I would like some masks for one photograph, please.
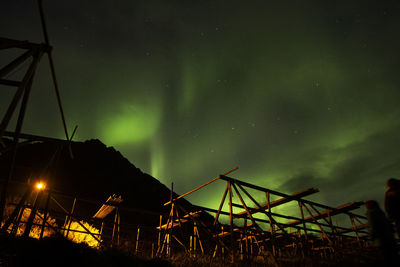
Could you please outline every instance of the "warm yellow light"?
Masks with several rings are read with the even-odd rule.
[[[36,188],[40,190],[44,189],[45,187],[45,185],[44,184],[39,182],[39,183],[36,184]]]

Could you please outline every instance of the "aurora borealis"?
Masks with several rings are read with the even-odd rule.
[[[231,175],[245,181],[289,193],[312,187],[321,189],[315,198],[333,206],[351,201],[376,199],[382,202],[387,178],[400,176],[400,104],[400,52],[400,4],[396,1],[118,1],[43,1],[65,112],[70,131],[79,124],[75,140],[99,139],[108,146],[113,146],[137,167],[149,173],[168,186],[172,182],[177,193],[183,193],[236,166],[241,168]],[[23,132],[63,138],[63,134],[46,60],[42,60],[33,88]],[[36,1],[14,0],[0,3],[0,36],[39,43],[43,41]],[[210,189],[209,193],[196,195],[191,200],[214,205],[222,193]],[[10,99],[13,88],[1,86],[0,111],[2,115]],[[0,62],[6,62],[14,55],[1,53]]]

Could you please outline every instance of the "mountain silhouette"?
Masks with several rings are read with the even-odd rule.
[[[18,148],[15,163],[15,169],[11,182],[23,182],[39,180],[45,180],[48,188],[71,196],[103,202],[112,194],[120,195],[123,201],[121,210],[128,209],[122,216],[123,220],[141,224],[154,225],[158,223],[158,214],[168,212],[168,207],[163,207],[164,203],[170,200],[170,189],[148,174],[143,172],[131,163],[119,152],[112,147],[108,147],[96,138],[83,142],[71,142],[71,150],[74,158],[71,158],[69,149],[66,143],[48,142],[41,142],[22,145]],[[0,156],[0,176],[2,180],[7,177],[11,160],[11,151]],[[76,209],[84,216],[92,216],[101,205],[88,206],[78,203]],[[182,199],[179,203],[192,212],[192,206],[188,201]],[[11,194],[15,193],[22,194],[22,192],[16,192],[11,189]]]

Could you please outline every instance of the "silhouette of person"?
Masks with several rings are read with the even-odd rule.
[[[374,244],[380,249],[385,265],[386,266],[397,266],[398,261],[396,242],[394,237],[392,224],[389,222],[384,213],[380,208],[378,202],[374,200],[370,200],[365,203],[367,210],[368,224],[368,228],[370,235],[370,237]]]
[[[400,180],[394,178],[390,178],[387,182],[387,189],[385,196],[385,209],[389,220],[395,223],[395,228],[398,236],[400,239]]]

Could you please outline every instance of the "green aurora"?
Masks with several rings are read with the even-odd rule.
[[[400,142],[400,110],[399,47],[400,7],[398,1],[175,1],[96,1],[82,1],[73,4],[69,1],[44,2],[68,126],[80,125],[75,140],[98,139],[118,150],[136,166],[149,173],[168,186],[173,182],[176,193],[183,193],[236,166],[241,168],[231,175],[245,181],[289,193],[316,186],[321,192],[311,198],[332,205],[339,205],[346,202],[373,199],[382,201],[387,178],[400,176],[400,154],[397,146]],[[62,131],[48,74],[48,63],[44,59],[36,78],[23,132],[62,137]],[[41,42],[40,23],[34,1],[15,0],[2,3],[0,14],[0,33],[3,37]],[[221,182],[195,194],[188,199],[200,205],[216,206],[224,192]],[[0,99],[2,115],[11,95]]]

